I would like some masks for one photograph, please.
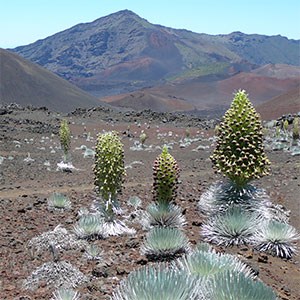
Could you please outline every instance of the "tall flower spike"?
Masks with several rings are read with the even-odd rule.
[[[102,196],[103,200],[107,201],[110,199],[115,202],[118,192],[121,192],[125,174],[124,157],[124,153],[123,146],[117,133],[115,132],[108,132],[98,136],[97,142],[95,150],[95,158],[94,173],[95,177],[94,182],[98,193]]]
[[[153,195],[154,199],[157,203],[162,204],[167,206],[172,203],[175,199],[177,195],[177,189],[179,174],[179,169],[176,161],[172,155],[168,151],[167,146],[164,146],[162,152],[156,159],[154,163],[153,170],[154,183],[153,184]]]
[[[62,148],[64,153],[64,157],[66,161],[67,157],[67,156],[70,149],[71,141],[71,133],[69,128],[68,123],[66,120],[62,120],[61,123],[59,132],[60,142]]]
[[[298,140],[300,139],[299,130],[299,118],[297,117],[295,117],[293,121],[293,127],[292,136],[294,141]]]
[[[236,94],[228,111],[226,112],[220,125],[220,129],[217,136],[218,138],[216,147],[211,158],[212,161],[217,170],[226,176],[239,187],[243,187],[252,180],[256,179],[268,174],[269,166],[270,163],[264,152],[263,141],[262,127],[260,118],[255,109],[249,100],[248,96],[244,90],[239,90]]]

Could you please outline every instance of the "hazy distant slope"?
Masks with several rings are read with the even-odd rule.
[[[256,107],[257,111],[261,114],[262,118],[268,120],[275,119],[283,115],[283,114],[296,113],[300,112],[300,84],[298,87],[287,92],[283,94],[273,98],[266,102]]]
[[[72,84],[49,71],[25,59],[14,53],[1,49],[0,50],[0,74],[1,78],[0,103],[17,103],[23,105],[45,106],[53,110],[65,112],[70,111],[78,107],[87,107],[98,106],[102,103],[98,99],[88,94]]]
[[[74,83],[84,89],[102,96],[135,90],[141,87],[155,85],[163,80],[182,78],[195,78],[199,76],[211,74],[226,74],[230,72],[247,71],[268,63],[275,63],[299,65],[299,40],[291,40],[281,36],[267,36],[255,34],[249,35],[239,32],[235,32],[228,35],[216,35],[200,34],[185,30],[180,30],[152,24],[129,10],[123,10],[88,23],[80,24],[29,45],[18,47],[12,50],[28,59],[39,64]]]
[[[188,102],[173,96],[156,94],[151,92],[151,90],[143,89],[145,90],[137,91],[128,94],[124,94],[102,98],[102,100],[119,107],[130,108],[134,110],[143,110],[150,109],[157,112],[161,112],[190,111],[195,109],[195,106]]]
[[[241,32],[234,32],[228,35],[220,35],[216,37],[225,44],[227,48],[248,62],[253,63],[258,65],[273,64],[281,64],[300,65],[299,56],[299,51],[300,41],[298,40],[289,39],[280,35],[272,36],[268,36],[256,34],[245,34]]]
[[[300,68],[299,66],[295,66],[283,64],[268,64],[263,66],[252,71],[252,73],[262,76],[272,77],[280,79],[293,78],[298,78],[300,82]],[[300,52],[300,47],[299,50]]]
[[[186,106],[194,107],[199,110],[216,111],[223,111],[228,108],[232,100],[233,93],[240,89],[245,89],[248,94],[253,104],[258,105],[274,97],[281,95],[286,92],[299,86],[300,80],[296,77],[283,79],[258,75],[259,74],[242,72],[233,76],[226,78],[219,76],[213,78],[205,76],[190,80],[186,80],[175,84],[167,84],[137,91],[130,94],[119,95],[114,99],[112,96],[109,100],[110,103],[116,105],[130,107],[134,110],[136,107],[143,108],[149,108],[150,103],[149,101],[151,94],[154,99],[152,109],[156,110],[161,100],[161,105],[165,110],[172,111],[178,110],[179,103],[183,104],[180,110],[185,110]],[[173,100],[166,102],[166,99]],[[108,101],[104,97],[103,101]]]

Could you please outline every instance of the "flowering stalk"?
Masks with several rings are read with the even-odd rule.
[[[67,157],[70,149],[71,139],[71,133],[69,128],[68,123],[66,120],[62,120],[61,123],[59,133],[60,139],[60,143],[64,153],[64,159],[65,163],[67,161]]]
[[[97,142],[95,150],[94,181],[97,191],[101,196],[103,200],[108,201],[112,201],[116,200],[117,193],[121,192],[125,173],[123,144],[121,142],[119,137],[116,132],[108,132],[98,136]]]
[[[256,179],[268,174],[269,166],[270,163],[264,152],[262,127],[260,118],[248,98],[248,96],[244,90],[239,90],[235,95],[231,106],[224,116],[219,128],[218,135],[217,145],[211,157],[212,162],[217,170],[229,178],[237,187],[241,188],[247,185],[251,180]]]
[[[164,146],[161,154],[157,158],[154,163],[153,170],[154,183],[153,184],[153,195],[154,199],[158,204],[167,206],[172,203],[175,199],[177,195],[177,191],[179,174],[179,169],[176,161],[173,156],[169,154],[168,150],[166,146]]]

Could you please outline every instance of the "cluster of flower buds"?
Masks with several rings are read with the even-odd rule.
[[[60,142],[60,143],[65,155],[67,155],[68,151],[70,150],[71,138],[71,133],[69,128],[68,123],[66,120],[62,120],[61,123],[59,132]]]
[[[250,181],[261,177],[268,174],[270,163],[264,152],[262,127],[260,118],[248,98],[248,96],[244,90],[239,90],[235,95],[231,106],[224,116],[219,126],[217,145],[211,157],[212,162],[218,171],[222,173],[238,186],[244,186]]]
[[[103,200],[107,201],[110,199],[116,200],[117,193],[121,192],[125,174],[124,157],[124,153],[123,146],[117,133],[113,131],[98,135],[95,151],[95,158],[94,173],[95,177],[94,182],[98,192],[103,199]]]
[[[153,188],[153,194],[154,200],[159,204],[165,204],[167,205],[174,201],[177,195],[177,191],[179,175],[179,168],[176,161],[171,154],[169,154],[167,146],[164,146],[162,152],[156,159],[153,166],[153,175],[154,179]]]

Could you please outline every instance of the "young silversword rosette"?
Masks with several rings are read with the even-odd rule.
[[[231,271],[225,271],[227,272],[222,272],[216,275],[213,280],[209,281],[205,290],[207,291],[207,299],[214,300],[274,300],[278,299],[276,295],[272,289],[260,281],[255,281],[250,278],[245,276],[243,273]]]
[[[236,257],[236,256],[228,254],[218,253],[212,250],[204,251],[200,249],[196,249],[191,253],[178,259],[176,262],[176,266],[181,270],[183,270],[192,275],[206,280],[211,279],[216,275],[220,273],[228,271],[241,272],[247,277],[251,278],[255,277],[255,272],[251,268]]]
[[[145,255],[152,260],[158,260],[165,261],[173,259],[181,255],[190,251],[190,246],[187,238],[183,232],[176,228],[161,227],[157,227],[152,229],[147,233],[145,241],[141,248],[141,253]]]
[[[85,214],[87,215],[82,215],[78,221],[74,226],[74,231],[78,238],[90,240],[99,239],[106,237],[106,233],[104,232],[103,225],[104,222],[102,217],[98,214],[99,215],[93,214]]]
[[[218,214],[208,219],[206,223],[202,227],[201,232],[204,237],[205,241],[213,243],[218,245],[227,246],[248,244],[253,235],[255,230],[255,226],[261,222],[261,216],[254,212],[246,211],[241,207],[237,206],[233,206],[221,214]]]
[[[217,144],[211,159],[216,169],[228,178],[239,187],[242,187],[252,180],[257,179],[268,174],[269,166],[270,163],[264,152],[262,127],[260,117],[249,100],[248,96],[244,90],[239,90],[235,95],[233,100],[231,106],[225,114],[220,124],[217,138]]]
[[[153,170],[154,183],[153,184],[153,197],[156,202],[160,204],[171,204],[175,199],[177,195],[177,191],[179,175],[179,168],[176,161],[173,156],[169,154],[167,146],[164,146],[162,152],[156,159],[154,163]]]
[[[123,146],[117,133],[113,131],[102,134],[98,136],[97,142],[95,150],[95,159],[94,172],[95,178],[94,182],[98,192],[104,201],[108,201],[110,198],[112,201],[116,200],[117,193],[121,192],[125,174],[124,157],[124,153]]]
[[[70,288],[64,288],[62,287],[53,292],[53,298],[50,299],[53,300],[79,300],[80,298],[80,293]]]
[[[185,219],[182,213],[182,209],[178,206],[173,204],[166,204],[152,203],[147,206],[146,210],[141,219],[141,223],[145,229],[149,229],[153,227],[174,227],[179,228],[183,227],[186,223]]]
[[[280,222],[274,220],[262,222],[258,228],[253,237],[253,243],[256,249],[260,251],[269,253],[271,255],[289,259],[296,252],[295,245],[292,244],[300,238],[300,236],[294,227],[288,224]]]
[[[197,282],[195,282],[195,278],[191,277],[187,274],[171,268],[163,264],[156,266],[147,266],[140,269],[129,274],[128,279],[123,280],[113,295],[112,300],[145,300],[143,299],[152,300],[188,300],[186,299],[194,300],[199,299],[197,292]]]
[[[47,202],[48,204],[48,209],[52,211],[53,210],[59,211],[71,209],[71,202],[68,197],[60,193],[55,192],[49,197]]]

